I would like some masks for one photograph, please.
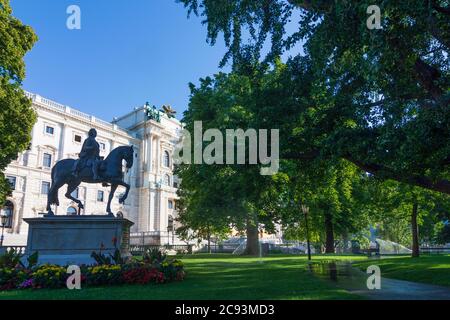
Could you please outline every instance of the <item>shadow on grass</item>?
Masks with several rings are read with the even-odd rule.
[[[263,258],[238,257],[230,255],[194,255],[196,256],[182,258],[186,266],[187,276],[185,281],[159,285],[135,286],[121,286],[98,288],[85,288],[79,291],[71,291],[66,289],[52,290],[18,290],[0,293],[0,299],[169,299],[173,300],[196,299],[212,300],[217,299],[236,299],[241,300],[258,299],[357,299],[358,297],[312,276],[305,268],[307,261],[304,257],[292,256],[271,256]]]
[[[383,277],[409,281],[450,287],[450,255],[424,255],[418,258],[404,257],[393,257],[371,261],[354,263],[354,266],[365,270],[371,263],[379,266]]]

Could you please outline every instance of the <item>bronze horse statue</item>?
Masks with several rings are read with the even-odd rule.
[[[67,191],[65,197],[77,203],[78,207],[78,215],[80,215],[80,210],[84,208],[83,204],[79,199],[72,197],[72,193],[82,182],[89,183],[101,183],[104,185],[111,184],[111,191],[109,196],[106,210],[109,216],[114,216],[111,210],[111,202],[118,185],[125,187],[127,191],[119,198],[119,203],[124,203],[128,195],[131,186],[123,181],[124,177],[122,167],[123,160],[125,160],[127,170],[131,168],[133,164],[134,153],[133,146],[120,146],[111,151],[107,157],[99,163],[98,169],[99,177],[98,181],[93,179],[92,169],[88,167],[82,169],[78,175],[74,175],[73,170],[78,160],[72,159],[64,159],[57,162],[52,169],[51,174],[52,181],[47,200],[47,216],[52,216],[54,213],[51,208],[52,203],[59,207],[58,191],[63,185],[67,184]]]

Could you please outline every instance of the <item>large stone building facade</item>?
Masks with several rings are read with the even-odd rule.
[[[4,245],[26,245],[28,227],[22,218],[37,217],[45,211],[48,190],[51,183],[51,168],[58,161],[65,158],[78,158],[78,154],[90,128],[97,129],[97,140],[100,144],[101,156],[106,156],[114,148],[124,145],[133,145],[136,155],[133,167],[125,173],[124,181],[131,185],[130,193],[124,204],[119,204],[118,199],[122,191],[120,186],[112,202],[113,213],[122,213],[124,217],[134,222],[132,232],[152,235],[153,239],[163,243],[177,241],[173,234],[173,222],[176,217],[176,207],[178,180],[173,174],[172,153],[181,133],[181,125],[179,121],[162,113],[158,114],[158,121],[150,119],[147,114],[147,106],[137,107],[131,112],[110,123],[35,94],[27,93],[38,116],[32,132],[32,140],[29,148],[7,167],[4,173],[11,183],[13,192],[2,209],[10,217],[5,229]],[[105,214],[110,189],[99,184],[88,184],[82,183],[73,195],[84,203],[84,209],[80,214]],[[75,214],[77,205],[64,196],[67,187],[63,186],[59,191],[60,206],[54,211],[58,215]]]

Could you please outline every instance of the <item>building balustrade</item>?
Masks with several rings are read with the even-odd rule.
[[[116,125],[106,121],[102,120],[90,115],[80,111],[67,106],[61,104],[51,100],[29,92],[25,91],[25,95],[29,98],[34,102],[45,106],[54,110],[68,114],[82,119],[89,122],[98,124],[109,128],[110,129],[118,131],[124,134],[129,134],[126,130],[120,128]]]

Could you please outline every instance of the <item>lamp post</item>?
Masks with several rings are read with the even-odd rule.
[[[2,230],[0,238],[0,247],[4,246],[3,245],[4,235],[4,229],[8,220],[9,217],[6,213],[2,212],[0,218],[1,222],[1,226]]]
[[[308,260],[311,260],[311,256],[310,243],[309,236],[308,219],[309,207],[303,204],[301,206],[303,214],[304,214],[305,222],[306,234],[307,242],[307,246]]]

